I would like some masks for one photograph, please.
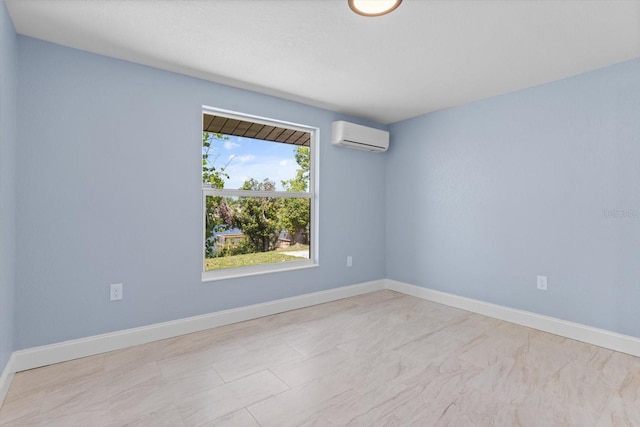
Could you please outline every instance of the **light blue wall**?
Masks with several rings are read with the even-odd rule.
[[[640,58],[545,85],[392,124],[392,138],[387,164],[386,272],[389,278],[640,337]],[[539,274],[548,276],[549,291],[537,291],[535,276]]]
[[[2,372],[13,350],[15,270],[15,174],[16,130],[16,78],[17,40],[14,28],[4,3],[0,1],[0,373]]]
[[[19,349],[236,307],[385,277],[633,335],[640,336],[640,244],[640,59],[561,81],[393,124],[391,151],[377,155],[329,146],[331,121],[342,119],[373,125],[329,111],[87,53],[19,36],[18,57],[17,166],[1,164],[3,174],[16,174],[16,244],[15,346],[2,347],[4,361],[12,347]],[[320,127],[320,252],[320,268],[210,283],[200,282],[200,106],[208,105]],[[126,299],[117,303],[108,302],[108,284],[124,282]],[[3,338],[10,344],[11,313],[3,310]],[[549,276],[549,292],[535,290],[535,275]],[[13,282],[2,288],[3,302],[12,301]],[[2,150],[13,149],[3,133],[16,131],[3,125]],[[15,54],[15,48],[3,38],[3,53]],[[14,221],[12,205],[1,221]],[[346,269],[345,256],[354,256],[354,266]],[[3,124],[6,102],[12,102],[2,91]],[[14,196],[10,183],[1,200]],[[1,259],[11,268],[12,251]]]
[[[330,146],[331,121],[341,119],[358,121],[329,111],[87,53],[19,36],[17,191],[17,239],[16,348],[19,349],[190,316],[378,279],[384,278],[384,204],[385,156]],[[320,268],[208,283],[201,283],[201,105],[206,105],[320,127]],[[124,283],[124,301],[109,303],[109,283]],[[346,268],[346,255],[353,255],[354,267]]]

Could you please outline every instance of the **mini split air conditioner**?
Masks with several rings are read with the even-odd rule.
[[[389,132],[356,124],[343,121],[336,121],[332,123],[332,144],[348,147],[356,149],[374,152],[382,152],[387,150],[389,145]]]

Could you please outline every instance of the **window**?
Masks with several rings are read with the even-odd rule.
[[[318,131],[314,128],[213,109],[205,109],[203,113],[202,160],[203,232],[203,280],[209,280],[316,266],[317,246],[315,161],[317,157],[315,139]]]

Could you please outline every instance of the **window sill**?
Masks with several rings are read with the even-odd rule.
[[[310,260],[306,260],[302,261],[293,261],[285,263],[271,264],[257,266],[233,268],[215,271],[210,271],[202,272],[202,282],[209,282],[237,278],[253,276],[290,271],[312,268],[318,267],[320,265]]]

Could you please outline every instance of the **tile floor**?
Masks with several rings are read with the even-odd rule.
[[[0,426],[59,426],[63,427],[140,426],[380,426],[412,425],[426,426],[640,426],[640,359],[542,332],[389,291],[382,291],[50,366],[16,374],[0,414]]]

